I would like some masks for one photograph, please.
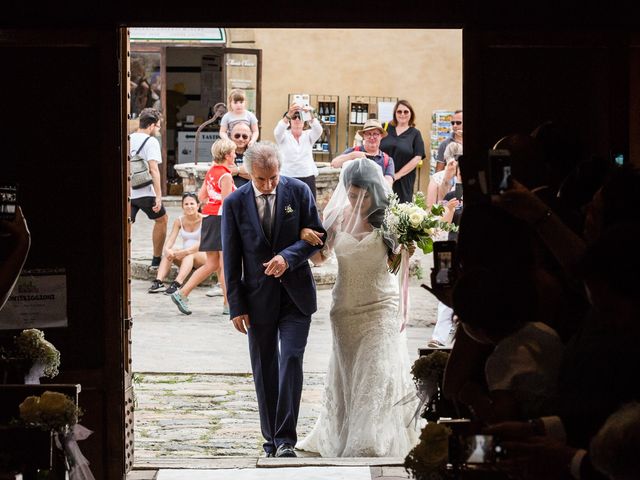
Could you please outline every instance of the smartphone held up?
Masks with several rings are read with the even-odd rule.
[[[17,185],[0,185],[0,219],[11,222],[15,220],[18,201],[18,189]]]
[[[453,285],[456,279],[455,258],[456,241],[436,241],[433,243],[434,267],[433,283],[438,286],[445,287],[449,287]]]

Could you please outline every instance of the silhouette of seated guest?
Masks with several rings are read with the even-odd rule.
[[[456,284],[453,293],[453,307],[466,334],[479,343],[493,347],[484,367],[486,387],[477,382],[469,381],[461,388],[457,398],[467,404],[479,420],[490,423],[503,420],[528,418],[550,412],[544,408],[556,393],[558,374],[564,347],[557,333],[546,324],[536,321],[536,290],[533,278],[527,273],[520,273],[516,267],[510,271],[491,271],[485,268],[472,268],[464,272]]]
[[[590,451],[592,462],[597,469],[608,476],[612,480],[630,480],[638,477],[640,470],[640,455],[638,455],[638,447],[640,443],[640,403],[634,402],[622,407],[610,416],[598,433],[591,442]]]
[[[571,469],[577,478],[605,478],[594,473],[589,460],[579,449],[587,449],[591,440],[605,423],[608,417],[624,404],[640,400],[640,324],[640,300],[637,293],[640,289],[640,252],[631,246],[640,243],[640,224],[627,223],[614,226],[602,235],[587,251],[579,270],[585,281],[593,307],[589,320],[566,348],[559,379],[557,396],[550,406],[555,415],[529,422],[507,422],[492,426],[487,433],[520,439],[508,448],[526,464],[535,464],[545,471],[536,470],[537,478],[551,478],[551,473],[558,474]]]

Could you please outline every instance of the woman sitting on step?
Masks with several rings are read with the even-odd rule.
[[[183,193],[182,202],[183,215],[174,221],[172,229],[163,249],[163,256],[156,277],[148,291],[150,293],[164,292],[166,295],[170,295],[180,288],[192,270],[205,264],[207,254],[199,251],[201,228],[203,216],[198,212],[198,201],[196,193]],[[175,280],[167,287],[163,282],[170,270],[172,264],[178,265],[179,270]],[[182,241],[182,249],[174,248],[178,235]]]

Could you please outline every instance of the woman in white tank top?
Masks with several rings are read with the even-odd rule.
[[[202,266],[206,260],[205,252],[199,252],[200,236],[203,216],[198,211],[198,201],[196,193],[184,193],[182,200],[183,215],[174,221],[172,228],[163,249],[163,256],[156,277],[148,291],[150,293],[164,292],[169,295],[176,291],[184,282],[193,269]],[[172,264],[178,265],[179,270],[175,280],[167,287],[163,282],[170,270]],[[177,248],[175,244],[179,236],[182,242],[182,248]]]

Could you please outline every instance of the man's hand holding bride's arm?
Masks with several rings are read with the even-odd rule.
[[[328,256],[328,246],[323,243],[322,238],[325,234],[321,232],[306,227],[301,230],[300,235],[300,239],[312,246],[325,246],[320,250],[316,251],[310,258],[314,265],[318,265],[324,262]]]

